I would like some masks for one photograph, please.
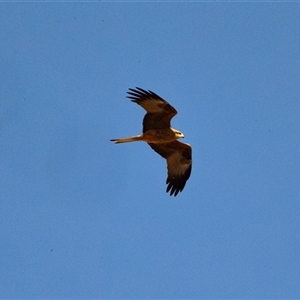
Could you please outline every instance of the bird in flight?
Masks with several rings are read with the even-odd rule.
[[[150,90],[147,91],[137,87],[134,89],[129,88],[129,89],[127,98],[136,103],[146,110],[146,113],[143,120],[143,134],[126,138],[114,139],[110,140],[117,144],[136,141],[146,141],[150,147],[164,158],[166,158],[168,174],[166,182],[167,186],[166,192],[175,196],[184,189],[186,182],[190,177],[192,165],[192,147],[188,144],[179,142],[178,139],[184,137],[183,133],[171,127],[170,121],[177,113],[176,109],[173,107],[165,100]]]

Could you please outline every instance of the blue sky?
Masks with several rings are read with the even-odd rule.
[[[1,200],[0,219],[0,298],[300,298],[300,292],[300,99],[300,3],[223,3],[41,3],[0,3],[1,73],[0,106],[0,196]],[[185,141],[193,146],[193,171],[184,191],[175,198],[165,192],[166,162],[145,143],[113,144],[108,140],[141,133],[143,109],[126,99],[126,91],[136,86],[153,91],[171,103],[179,111],[171,125],[185,134]]]

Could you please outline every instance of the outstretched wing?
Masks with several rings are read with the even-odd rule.
[[[168,184],[166,192],[170,191],[170,195],[176,195],[183,190],[186,183],[190,176],[192,167],[192,147],[188,144],[182,143],[178,141],[174,141],[169,143],[149,143],[150,147],[159,154],[167,160],[168,178],[167,176],[166,184]]]
[[[171,127],[170,122],[173,116],[175,116],[177,113],[176,109],[169,104],[169,103],[159,96],[153,92],[149,90],[149,91],[144,90],[140,88],[136,87],[136,89],[129,88],[129,90],[127,98],[129,98],[134,102],[144,108],[147,112],[143,120],[143,132],[144,132],[150,129],[160,129],[167,128]]]

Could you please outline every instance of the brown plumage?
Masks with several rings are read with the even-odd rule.
[[[148,143],[151,148],[167,160],[168,177],[166,181],[167,185],[167,192],[175,196],[182,191],[191,174],[192,162],[192,150],[190,145],[178,141],[176,140],[185,136],[182,133],[171,127],[170,121],[177,113],[176,109],[159,96],[151,91],[146,91],[138,87],[135,89],[129,89],[128,95],[127,97],[144,108],[147,112],[143,120],[143,134],[127,138],[117,139],[110,140],[116,143],[122,143],[136,141],[144,141]]]

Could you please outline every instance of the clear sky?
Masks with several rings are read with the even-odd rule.
[[[0,199],[0,298],[300,298],[300,291],[300,3],[220,3],[46,3],[0,3],[0,83]],[[141,133],[144,110],[126,98],[127,89],[137,87],[153,91],[171,103],[179,111],[171,125],[185,134],[185,141],[193,146],[193,169],[184,191],[174,198],[165,193],[166,162],[145,143],[113,144],[108,140]]]

